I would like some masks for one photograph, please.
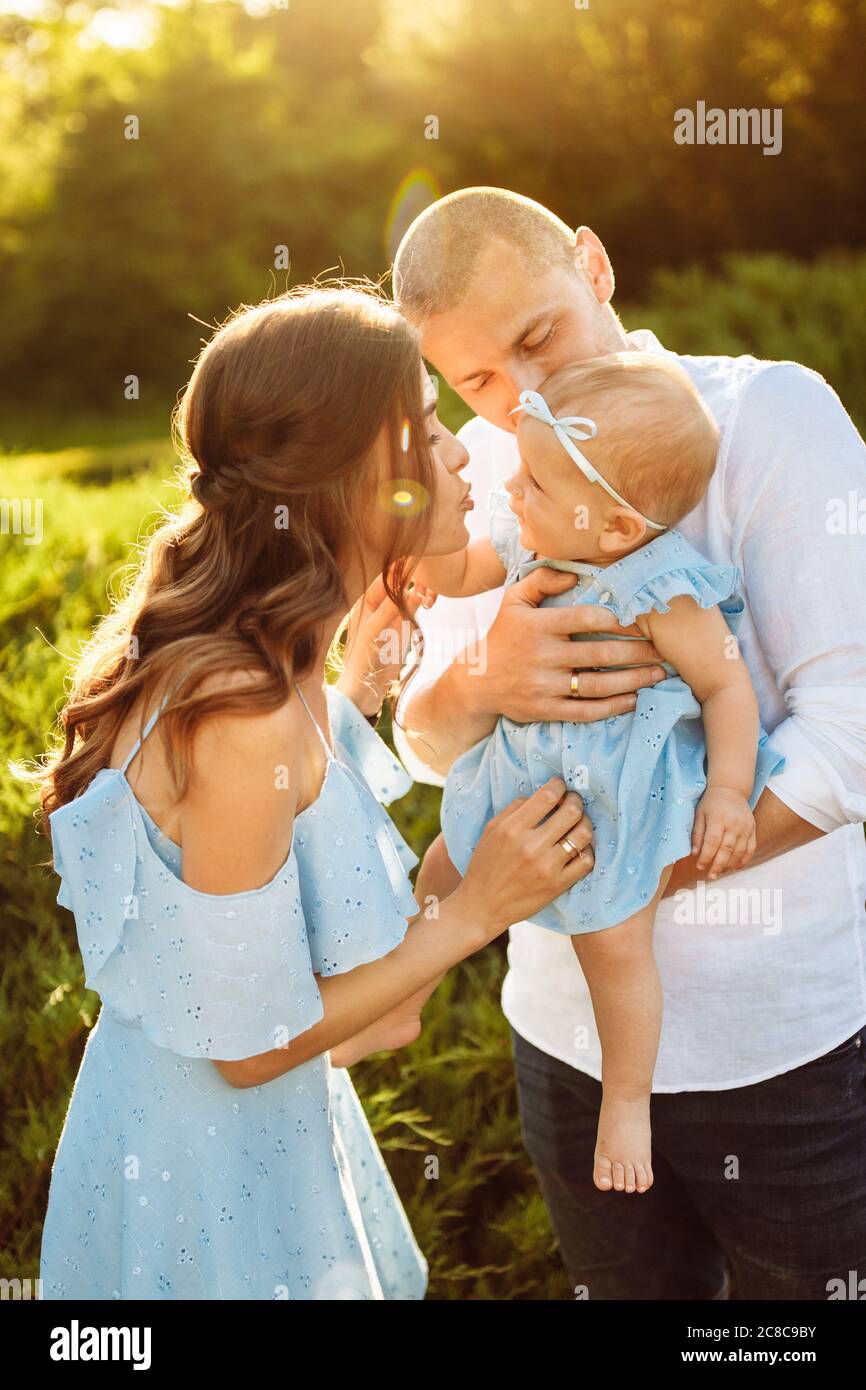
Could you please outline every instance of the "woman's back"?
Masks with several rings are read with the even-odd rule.
[[[158,733],[149,737],[177,684],[156,694],[148,717],[143,720],[140,703],[129,714],[115,738],[109,766],[123,771],[148,821],[178,848],[187,840],[185,879],[201,891],[228,892],[265,883],[282,862],[291,839],[293,816],[316,799],[327,769],[328,749],[311,708],[299,685],[292,686],[288,699],[274,710],[212,715],[194,728],[191,747],[192,784],[183,800],[176,799],[166,748]],[[254,687],[244,673],[205,676],[195,693],[200,696],[251,691]],[[229,799],[239,825],[261,821],[259,834],[250,833],[247,844],[238,847],[237,830],[226,830],[221,806]],[[220,835],[228,838],[230,849],[243,849],[234,882],[225,850],[219,851]],[[274,767],[286,769],[276,795]],[[269,850],[265,837],[274,840]]]

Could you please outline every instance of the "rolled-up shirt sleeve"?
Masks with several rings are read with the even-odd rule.
[[[768,781],[768,788],[796,814],[825,832],[866,819],[866,477],[866,446],[834,390],[816,373],[795,363],[777,363],[758,373],[745,392],[720,462],[726,471],[724,490],[730,510],[733,552],[742,568],[757,639],[785,702],[788,716],[771,731],[772,745],[787,758],[784,769]]]

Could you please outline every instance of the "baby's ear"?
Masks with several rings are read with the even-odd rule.
[[[604,554],[614,556],[627,554],[643,541],[647,533],[646,522],[630,508],[616,505],[610,510],[598,539],[598,545]]]

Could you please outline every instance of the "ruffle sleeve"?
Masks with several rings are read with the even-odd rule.
[[[350,765],[339,765],[328,776],[336,779],[331,787],[333,794],[323,795],[295,823],[295,843],[312,959],[316,973],[325,976],[342,973],[387,954],[405,938],[409,918],[417,914],[418,908],[397,841],[405,843],[390,818]],[[413,866],[419,861],[406,844]]]
[[[340,757],[331,760],[319,798],[295,817],[290,854],[274,878],[261,888],[223,895],[201,893],[180,877],[180,851],[176,848],[177,872],[152,845],[143,810],[119,769],[100,770],[84,793],[50,814],[54,863],[61,880],[56,902],[73,911],[86,981],[119,1020],[142,1030],[148,1039],[181,1055],[234,1061],[283,1046],[321,1020],[325,1011],[316,977],[343,973],[388,954],[402,941],[417,907],[399,843],[414,866],[418,861],[353,763]],[[364,765],[372,767],[368,745]]]
[[[377,800],[386,805],[406,794],[414,784],[412,778],[392,751],[350,699],[333,684],[326,688],[332,730],[335,742],[364,779]]]
[[[675,531],[671,531],[601,572],[595,582],[599,590],[598,603],[612,610],[619,623],[627,626],[633,624],[637,616],[651,611],[668,612],[673,597],[690,596],[704,609],[719,605],[733,631],[745,607],[737,589],[740,577],[737,566],[712,564]]]
[[[331,684],[327,689],[331,726],[337,750],[365,782],[376,799],[385,806],[405,795],[413,785],[413,779],[396,756],[348,697]],[[390,817],[386,815],[383,820],[403,873],[408,873],[418,864],[419,859]]]
[[[62,880],[56,901],[74,913],[86,982],[121,1021],[141,1028],[150,1041],[185,1056],[237,1060],[282,1046],[323,1018],[323,1006],[313,967],[294,849],[276,877],[261,889],[233,895],[209,895],[191,889],[166,868],[147,841],[144,823],[132,808],[130,792],[115,769],[100,771],[85,793],[50,814],[55,867]]]

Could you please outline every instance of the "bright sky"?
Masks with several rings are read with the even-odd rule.
[[[184,4],[184,0],[125,0],[115,0],[114,4],[99,7],[80,1],[67,5],[66,14],[72,22],[81,22],[87,25],[82,37],[86,44],[107,43],[116,48],[145,48],[154,38],[159,23],[159,7],[177,7]],[[27,19],[53,20],[61,16],[63,7],[55,0],[0,0],[0,14],[17,14]],[[400,17],[401,23],[430,25],[430,15],[422,5],[423,17],[415,15],[413,10],[416,0],[391,0],[392,15]],[[266,14],[274,9],[290,9],[291,0],[279,5],[275,0],[233,0],[254,15]],[[330,0],[330,4],[351,4],[353,0]],[[439,13],[442,6],[453,4],[455,0],[439,0]]]
[[[92,44],[105,43],[117,48],[145,48],[154,38],[158,27],[160,7],[179,7],[185,0],[147,0],[146,4],[137,0],[116,0],[115,4],[94,8],[93,4],[73,3],[66,7],[66,15],[73,22],[84,22],[86,27],[82,36],[84,42]],[[26,19],[52,20],[60,17],[63,9],[55,0],[0,0],[0,13],[17,14]],[[234,0],[241,4],[251,13],[264,13],[275,7],[271,0]]]

